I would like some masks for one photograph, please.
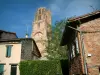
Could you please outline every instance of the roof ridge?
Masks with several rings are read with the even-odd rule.
[[[90,13],[86,14],[76,17],[69,19],[68,20],[68,21],[72,21],[70,22],[82,19],[93,15],[98,14],[100,13],[100,10],[96,10],[98,11],[94,11]]]
[[[0,30],[0,31],[8,33],[17,34],[14,32],[6,31],[4,30]]]

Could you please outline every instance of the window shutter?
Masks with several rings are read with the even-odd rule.
[[[13,46],[8,46],[8,57],[12,56],[11,55],[11,47]]]
[[[12,46],[10,45],[8,45],[7,48],[6,57],[10,57],[11,55],[11,50]]]
[[[4,70],[4,65],[2,64],[0,64],[0,74],[2,74]]]
[[[6,57],[8,57],[8,46],[6,46],[6,50],[7,48],[6,53]]]

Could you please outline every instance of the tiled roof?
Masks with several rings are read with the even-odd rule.
[[[64,30],[61,42],[60,46],[61,44],[62,46],[68,44],[70,42],[72,34],[76,31],[74,30],[73,29],[68,27],[69,26],[74,27],[72,28],[77,28],[77,24],[80,28],[79,29],[80,31],[91,32],[91,31],[94,32],[100,32],[100,24],[99,27],[96,28],[96,31],[93,26],[88,26],[89,27],[91,28],[87,28],[87,26],[86,27],[84,26],[81,27],[80,24],[81,26],[84,22],[85,23],[89,22],[98,18],[100,18],[100,10],[99,10],[97,11],[96,11],[86,14],[85,15],[74,18],[69,19],[66,21],[70,22],[65,26],[65,30]]]
[[[100,10],[99,10],[92,12],[81,16],[69,19],[68,21],[72,21],[70,22],[74,21],[86,18],[97,14],[100,14]]]
[[[0,32],[4,32],[13,34],[17,34],[15,32],[11,32],[2,30],[0,30]]]

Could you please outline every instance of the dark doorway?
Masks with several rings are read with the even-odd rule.
[[[17,65],[11,65],[11,75],[16,75],[17,71]]]
[[[63,75],[69,75],[69,65],[68,67],[69,63],[68,65],[68,59],[64,59],[66,60],[60,60],[62,71]]]

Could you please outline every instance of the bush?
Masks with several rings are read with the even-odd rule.
[[[54,60],[37,60],[31,61],[33,60],[29,61],[21,61],[20,64],[20,75],[63,75],[62,72],[61,68],[60,61]]]

